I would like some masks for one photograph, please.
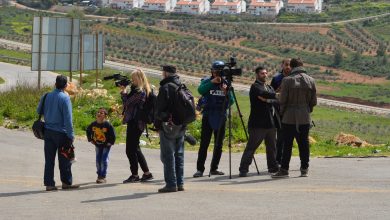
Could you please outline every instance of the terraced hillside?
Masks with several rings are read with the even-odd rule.
[[[378,18],[374,20],[346,24],[314,26],[282,26],[268,25],[245,22],[210,22],[203,19],[165,20],[150,17],[146,18],[144,13],[139,11],[137,16],[124,20],[112,19],[107,22],[95,21],[82,21],[83,29],[87,32],[103,32],[105,36],[106,55],[108,59],[116,60],[143,66],[158,68],[161,64],[170,63],[177,65],[181,72],[192,75],[201,76],[208,74],[210,63],[214,60],[226,60],[232,55],[237,56],[238,66],[243,68],[244,74],[235,80],[246,83],[253,80],[253,69],[258,65],[264,65],[273,73],[277,72],[282,59],[288,57],[301,57],[309,71],[319,82],[320,93],[326,95],[353,98],[369,102],[374,102],[378,105],[385,106],[390,102],[389,80],[385,79],[390,77],[390,63],[388,59],[390,34],[386,30],[390,30],[390,16]],[[21,42],[31,42],[31,20],[35,13],[12,8],[0,8],[0,14],[1,18],[0,37]],[[368,87],[363,96],[360,89]],[[348,87],[343,85],[348,82]]]

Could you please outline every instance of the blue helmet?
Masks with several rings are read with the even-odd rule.
[[[211,70],[222,70],[224,68],[225,64],[223,61],[215,61],[212,63]]]

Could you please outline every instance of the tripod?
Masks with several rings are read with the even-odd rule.
[[[229,93],[231,92],[233,96],[233,99],[236,105],[237,111],[238,111],[242,127],[243,127],[247,142],[248,140],[248,134],[243,120],[243,116],[240,110],[240,109],[235,93],[233,85],[232,87],[233,76],[229,74],[226,78],[227,85],[225,97],[221,113],[224,113],[227,100],[229,99]],[[232,149],[231,142],[232,133],[231,130],[231,106],[229,103],[228,112],[228,138],[229,158],[229,177],[231,180],[231,147]],[[252,157],[258,174],[260,174],[254,155]],[[221,132],[222,126],[218,129],[217,135],[217,139],[215,140],[219,140],[219,137]],[[210,178],[211,176],[211,171],[210,169],[209,176]]]

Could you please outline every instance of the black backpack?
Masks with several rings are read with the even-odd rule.
[[[195,121],[196,117],[195,110],[195,105],[194,98],[191,92],[185,85],[185,84],[178,85],[173,83],[169,83],[175,88],[175,95],[172,100],[172,116],[174,123],[178,125],[182,124],[185,125]]]
[[[150,124],[154,122],[154,118],[155,106],[157,101],[157,97],[154,92],[153,90],[152,90],[149,95],[146,99],[144,104],[143,105],[139,110],[138,115],[139,115],[139,119],[147,124]]]

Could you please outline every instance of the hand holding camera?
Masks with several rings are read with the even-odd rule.
[[[222,80],[221,76],[217,76],[215,77],[210,81],[214,84],[219,84],[223,81]]]

